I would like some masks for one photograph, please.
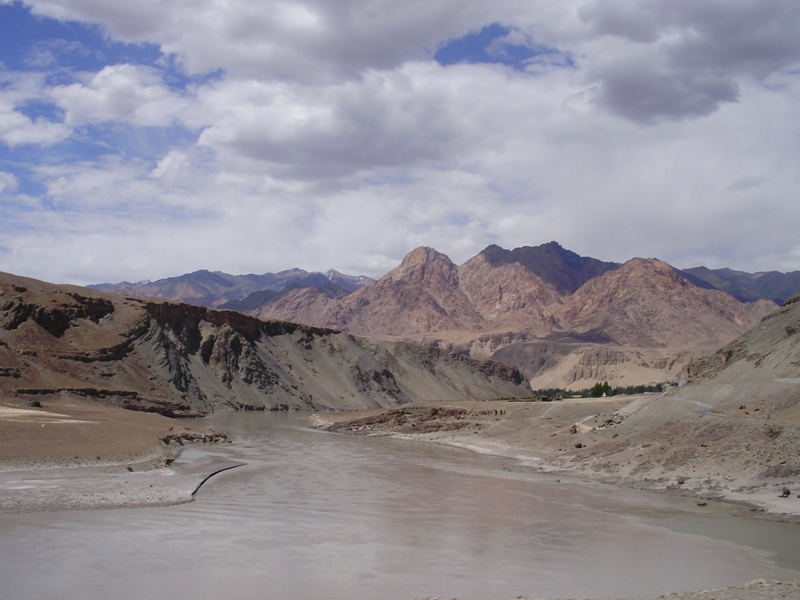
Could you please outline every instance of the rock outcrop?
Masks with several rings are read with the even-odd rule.
[[[112,405],[176,416],[191,416],[223,409],[346,409],[394,405],[425,398],[488,398],[530,395],[524,379],[514,367],[468,359],[442,350],[400,342],[384,343],[360,339],[335,330],[275,321],[264,321],[238,312],[215,310],[192,305],[130,298],[0,274],[0,396],[40,400],[50,395],[79,395]]]

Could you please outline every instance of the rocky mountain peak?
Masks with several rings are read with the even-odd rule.
[[[419,247],[406,255],[400,265],[379,281],[394,281],[403,280],[417,284],[432,285],[443,281],[457,287],[458,281],[457,267],[448,256],[429,247]]]
[[[574,252],[565,249],[555,240],[535,247],[525,246],[508,251],[493,244],[479,253],[494,267],[507,264],[518,263],[553,287],[561,294],[571,294],[592,278],[619,267],[616,263],[604,262],[593,258],[581,256]]]
[[[447,264],[452,264],[448,256],[430,247],[421,246],[408,253],[401,262],[399,268],[409,268],[418,265],[441,262]]]

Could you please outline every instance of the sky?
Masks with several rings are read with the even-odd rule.
[[[800,271],[800,8],[798,0],[436,0],[143,0],[125,3],[103,0],[0,0],[0,270],[52,282],[81,284],[156,279],[208,268],[235,274],[273,272],[295,267],[379,276],[394,268],[415,246],[432,246],[460,265],[492,243],[509,249],[555,241],[581,255],[620,262],[636,257],[655,257],[681,268],[701,265],[749,271]]]

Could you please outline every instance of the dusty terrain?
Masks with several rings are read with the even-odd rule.
[[[507,468],[558,472],[629,486],[694,496],[700,504],[719,499],[740,504],[758,515],[800,523],[800,303],[785,306],[740,339],[686,368],[687,384],[661,395],[544,401],[532,400],[518,372],[492,363],[478,363],[431,348],[372,342],[325,330],[258,320],[234,313],[115,297],[3,276],[0,315],[0,510],[24,511],[170,504],[191,499],[191,477],[179,486],[169,482],[176,471],[163,468],[184,442],[221,439],[217,434],[145,410],[190,414],[223,408],[373,408],[352,413],[319,413],[314,423],[331,430],[368,435],[389,435],[457,446],[508,457]],[[797,585],[760,582],[730,590],[674,598],[797,598]]]
[[[104,508],[176,504],[191,500],[193,482],[166,476],[175,474],[165,468],[186,444],[221,442],[226,439],[224,435],[196,427],[187,421],[180,421],[155,414],[136,412],[105,406],[66,394],[51,398],[38,407],[11,400],[0,401],[0,511],[28,512],[50,510]]]
[[[399,405],[415,397],[481,399],[528,394],[530,389],[516,368],[472,360],[436,349],[404,343],[384,344],[328,330],[280,322],[265,322],[239,313],[174,303],[135,299],[72,286],[60,286],[0,272],[0,510],[42,510],[168,504],[190,500],[193,477],[176,486],[175,470],[162,467],[186,442],[216,440],[220,436],[194,427],[189,419],[177,420],[166,417],[189,417],[222,410],[330,410]]]

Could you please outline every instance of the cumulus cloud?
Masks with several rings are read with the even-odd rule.
[[[44,83],[42,78],[37,76],[18,75],[0,71],[0,140],[12,148],[22,145],[51,145],[62,141],[68,137],[72,130],[62,123],[44,118],[32,118],[23,112],[30,103],[38,100],[41,96]]]
[[[0,223],[5,246],[0,267],[14,271],[66,273],[77,283],[113,279],[144,279],[207,268],[236,272],[331,267],[379,276],[417,244],[431,245],[463,261],[490,243],[511,247],[557,239],[572,250],[610,260],[624,260],[638,253],[689,266],[703,262],[745,268],[755,264],[798,269],[794,224],[800,221],[795,173],[800,125],[800,6],[793,0],[645,0],[633,3],[622,0],[501,0],[489,4],[454,0],[397,4],[382,0],[202,0],[190,3],[154,1],[130,5],[99,0],[28,0],[38,16],[99,26],[110,43],[151,44],[162,53],[157,61],[138,54],[94,68],[57,67],[53,47],[100,57],[97,49],[57,40],[31,46],[26,73],[9,73],[0,89],[0,139],[9,147],[30,150],[25,159],[0,155],[0,169],[15,177],[0,193],[21,201],[20,190],[39,190],[37,209],[15,212],[16,228]],[[437,63],[437,51],[471,43],[489,31],[490,37],[471,60]],[[58,259],[45,259],[52,247],[61,249]]]
[[[354,76],[368,68],[390,68],[410,59],[421,58],[441,40],[442,30],[453,36],[483,23],[491,11],[464,0],[445,0],[435,3],[413,0],[399,5],[378,0],[339,0],[322,2],[317,0],[205,0],[179,5],[162,1],[136,5],[110,4],[101,0],[35,0],[30,3],[37,13],[59,19],[79,19],[98,23],[114,36],[130,42],[146,41],[159,44],[165,52],[179,54],[190,73],[201,73],[221,68],[233,73],[297,81],[318,81]],[[520,5],[503,1],[492,11],[497,12],[505,4]]]
[[[64,140],[70,133],[70,129],[60,124],[39,119],[34,120],[6,106],[0,106],[0,139],[9,146],[14,147],[27,144],[32,145],[51,145]]]
[[[199,143],[224,152],[270,164],[275,174],[289,178],[344,177],[360,171],[389,167],[409,167],[426,162],[451,160],[459,143],[470,136],[472,127],[461,127],[470,116],[466,110],[460,114],[453,110],[460,102],[458,96],[472,91],[447,82],[441,68],[434,64],[412,64],[399,71],[366,74],[361,81],[313,88],[254,82],[229,82],[203,94],[203,101],[216,107],[217,119],[200,136]]]
[[[105,121],[126,121],[141,126],[166,126],[179,119],[186,106],[186,102],[163,83],[159,74],[149,67],[126,64],[108,66],[86,78],[85,82],[56,86],[48,93],[65,113],[65,123],[72,126]]]
[[[177,150],[172,150],[158,162],[156,166],[150,173],[151,176],[158,179],[171,182],[184,180],[189,176],[191,167],[189,159],[185,153]]]
[[[650,0],[634,4],[620,0],[594,1],[579,8],[578,14],[589,30],[600,38],[592,38],[591,44],[600,51],[586,63],[588,78],[598,84],[600,102],[621,116],[644,122],[660,118],[671,119],[704,116],[716,111],[721,104],[739,100],[738,81],[745,76],[761,81],[778,71],[797,65],[800,60],[800,37],[795,33],[800,25],[800,6],[790,0],[775,0],[756,2],[751,0],[695,2],[684,0]]]

